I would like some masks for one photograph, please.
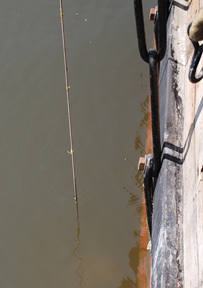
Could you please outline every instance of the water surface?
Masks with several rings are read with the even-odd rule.
[[[144,154],[148,108],[148,67],[138,55],[133,5],[132,1],[114,1],[72,0],[64,1],[64,14],[66,37],[74,144],[79,202],[77,216],[73,193],[71,158],[67,151],[70,149],[60,21],[59,2],[55,0],[18,0],[10,0],[1,2],[0,17],[0,35],[1,39],[0,58],[1,69],[0,74],[1,95],[0,100],[0,181],[1,185],[0,202],[0,287],[53,288],[59,287],[118,288],[137,287],[140,225],[142,202],[142,176],[137,170],[138,157]],[[152,24],[147,21],[148,44],[152,44]],[[152,2],[148,0],[144,2],[147,15]]]

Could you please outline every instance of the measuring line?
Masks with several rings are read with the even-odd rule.
[[[67,59],[66,50],[65,35],[64,22],[63,11],[63,7],[62,0],[60,0],[60,12],[61,22],[62,36],[63,48],[64,60],[65,76],[66,88],[67,100],[68,114],[69,126],[70,142],[71,150],[68,152],[71,156],[72,160],[72,164],[73,182],[75,198],[76,203],[78,202],[77,193],[76,181],[75,166],[74,153],[73,144],[72,125],[71,117],[70,100],[69,92],[70,88],[68,81],[68,72]]]

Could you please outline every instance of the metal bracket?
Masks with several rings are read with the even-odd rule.
[[[138,165],[139,170],[144,170],[144,183],[145,199],[148,223],[150,234],[151,236],[152,230],[152,221],[153,199],[154,188],[158,177],[161,165],[161,152],[160,129],[159,101],[159,62],[164,58],[166,51],[166,29],[167,15],[169,4],[169,0],[158,0],[158,14],[156,10],[151,10],[150,19],[153,19],[155,23],[155,29],[156,49],[150,49],[148,53],[147,49],[145,35],[144,20],[143,15],[142,0],[134,0],[134,6],[135,16],[137,31],[137,35],[139,50],[141,57],[145,62],[149,63],[150,81],[151,112],[152,127],[153,149],[153,155],[149,154],[145,156],[145,159],[141,158]]]
[[[166,50],[166,24],[167,18],[168,0],[158,0],[158,45],[157,49],[158,61],[160,61],[164,58]],[[137,35],[140,54],[142,58],[145,62],[149,63],[149,54],[147,50],[145,34],[144,21],[143,15],[142,0],[134,0],[134,6],[135,16],[137,31]]]
[[[150,73],[150,86],[151,104],[152,126],[153,150],[154,158],[153,177],[158,177],[159,172],[161,165],[161,155],[160,132],[159,99],[159,87],[158,83],[159,77],[159,70],[158,65],[160,61],[164,58],[166,51],[166,26],[167,18],[168,0],[158,0],[158,16],[155,22],[156,29],[155,30],[155,34],[157,50],[155,49],[150,49],[148,53],[147,49],[145,35],[144,20],[143,15],[142,0],[134,0],[134,6],[135,16],[137,31],[137,35],[139,50],[141,57],[145,62],[149,63]]]

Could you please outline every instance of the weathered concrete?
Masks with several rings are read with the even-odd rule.
[[[184,287],[203,287],[203,264],[202,260],[203,250],[203,234],[202,230],[203,226],[203,205],[202,172],[201,172],[203,161],[203,114],[203,83],[202,81],[195,85],[185,80],[185,85],[187,88],[185,95],[185,107],[188,117],[184,124],[184,144],[187,148],[185,152],[185,162],[183,168],[184,199],[183,206],[183,214],[184,220],[183,224],[184,246],[184,264],[185,272]],[[188,24],[195,19],[197,14],[201,7],[203,1],[193,1],[188,12]],[[187,74],[192,56],[193,50],[192,48],[186,68],[186,72]],[[201,59],[200,66],[202,69],[203,63]]]
[[[197,84],[190,83],[188,79],[188,73],[191,60],[193,53],[193,47],[187,35],[187,28],[190,22],[194,20],[195,16],[201,8],[200,1],[185,1],[173,1],[168,21],[168,35],[167,54],[160,66],[160,111],[162,155],[162,165],[157,184],[154,196],[154,210],[153,214],[151,287],[203,287],[203,262],[201,258],[203,254],[203,186],[202,182],[203,174],[203,106],[203,80]],[[203,60],[201,60],[200,67],[203,68]]]

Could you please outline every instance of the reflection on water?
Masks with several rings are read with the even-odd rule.
[[[79,217],[78,202],[76,202],[76,210],[77,214],[76,221],[77,225],[76,232],[76,238],[75,243],[76,241],[76,246],[73,250],[73,253],[72,254],[79,260],[79,264],[76,271],[77,275],[79,279],[79,287],[82,287],[83,278],[82,275],[80,275],[79,271],[83,263],[82,257],[81,259],[77,254],[77,250],[79,249],[81,243],[80,236],[80,228]]]
[[[143,116],[140,122],[139,127],[136,133],[135,148],[137,150],[141,153],[139,154],[142,155],[145,153],[145,140],[143,143],[143,140],[141,136],[141,131],[143,130],[144,126],[146,130],[149,120],[149,115],[150,117],[149,108],[149,94],[144,101],[140,103],[140,109],[141,111]]]
[[[129,255],[130,260],[129,265],[133,272],[136,280],[134,282],[130,277],[124,278],[123,279],[120,287],[118,288],[127,288],[125,287],[132,288],[137,288],[137,279],[139,271],[138,272],[139,261],[140,261],[138,257],[139,253],[139,243],[138,241],[137,245],[130,250]]]
[[[150,115],[149,108],[149,94],[144,101],[140,103],[140,108],[143,115],[143,116],[140,122],[139,127],[136,133],[135,148],[139,153],[140,156],[144,156],[146,152],[146,141],[143,141],[143,139],[141,136],[141,132],[145,129],[146,129],[148,124]],[[143,177],[141,172],[137,170],[135,176],[135,185],[140,189],[144,188],[143,187],[143,180],[142,182]],[[147,135],[147,137],[152,137],[149,135]]]
[[[149,261],[149,256],[147,251],[148,235],[148,228],[146,222],[146,212],[144,207],[143,202],[139,203],[139,199],[135,193],[129,193],[130,199],[128,202],[127,206],[133,206],[135,211],[135,215],[139,215],[141,224],[141,228],[139,231],[135,230],[134,235],[136,241],[136,245],[131,249],[128,255],[130,260],[129,265],[133,272],[135,281],[129,277],[123,278],[121,286],[118,288],[134,288],[147,287],[147,282],[148,274],[147,276],[148,271]],[[146,131],[148,124],[150,120],[149,105],[149,96],[147,96],[145,100],[140,103],[140,107],[143,114],[143,116],[140,122],[139,128],[136,133],[135,145],[135,149],[139,151],[141,156],[145,155],[145,148],[146,148],[143,144],[144,142],[142,138],[141,132],[140,134],[141,129]],[[143,192],[143,174],[135,168],[136,172],[135,177],[135,185]],[[152,131],[147,131],[149,133]],[[147,137],[151,137],[150,135]]]

